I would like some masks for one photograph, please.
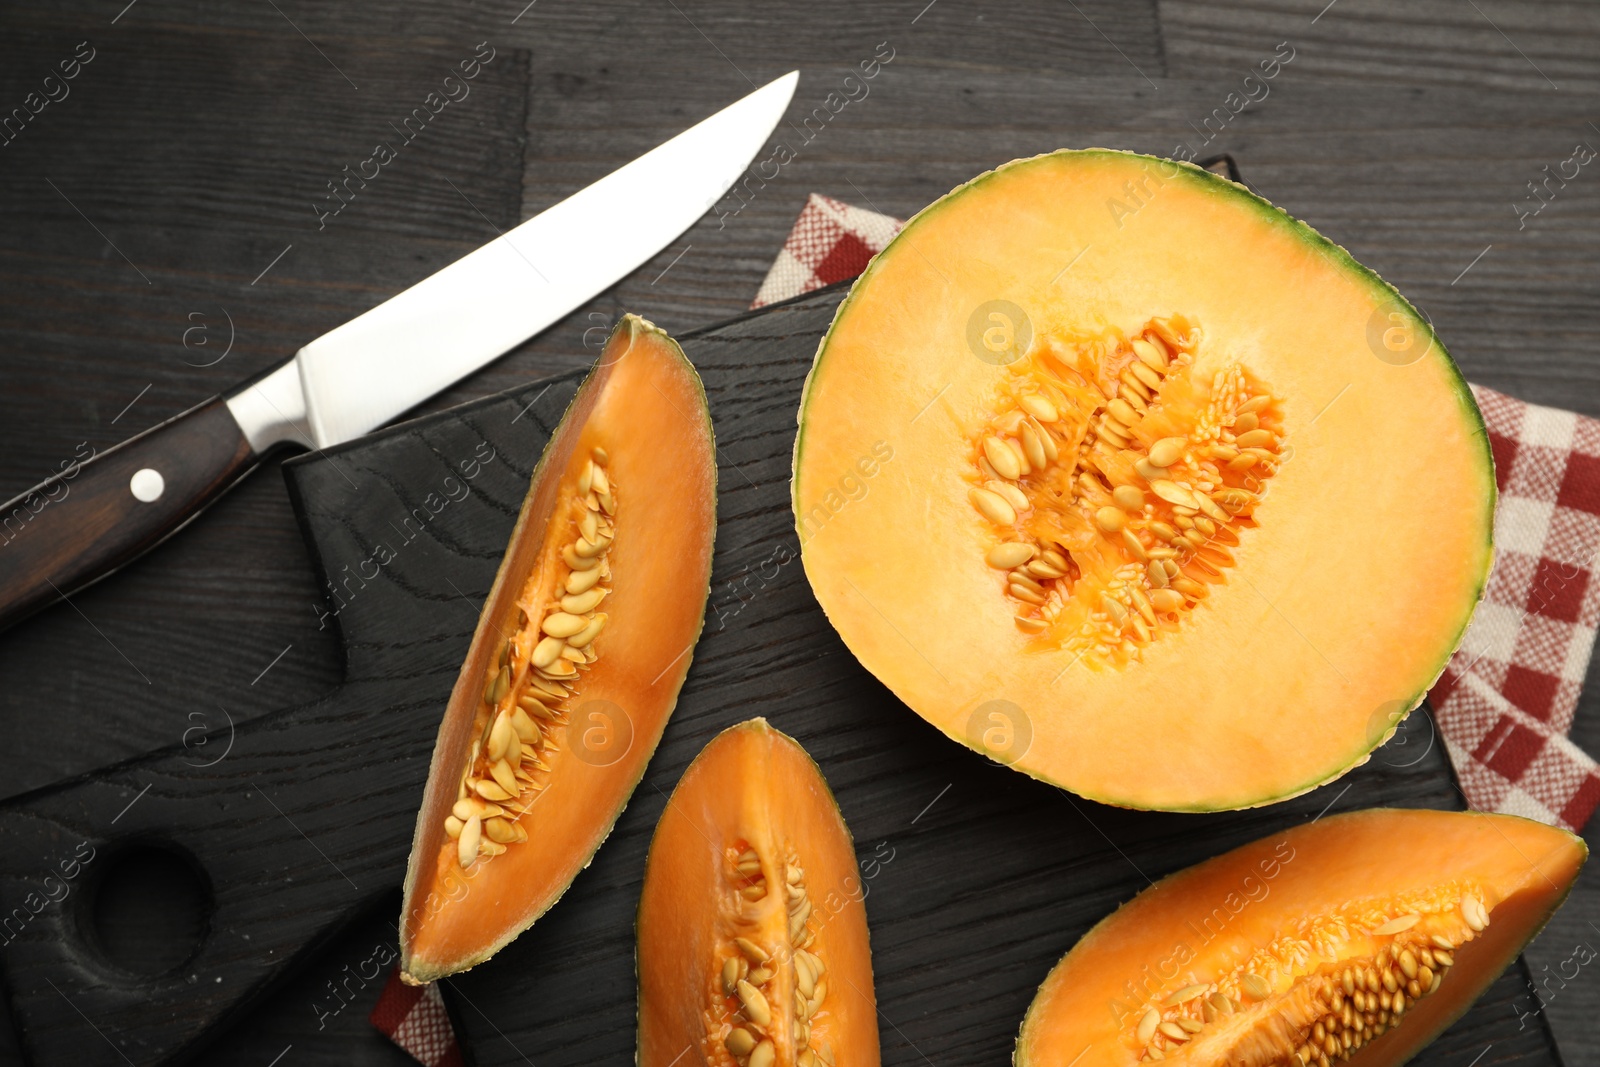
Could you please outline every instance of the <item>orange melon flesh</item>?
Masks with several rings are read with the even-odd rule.
[[[430,981],[484,961],[547,910],[593,856],[639,781],[677,699],[701,625],[709,581],[715,521],[715,458],[709,417],[700,380],[672,338],[642,319],[627,315],[614,332],[544,451],[442,722],[408,865],[401,922],[401,975],[413,983]],[[533,655],[573,571],[564,558],[583,535],[583,515],[600,524],[614,523],[614,538],[601,558],[610,571],[590,589],[609,590],[588,616],[605,615],[604,627],[579,652],[593,661],[572,666],[564,700],[535,689]],[[462,820],[449,821],[461,801],[491,803],[478,790],[505,791],[483,768],[493,748],[492,722],[504,711],[508,720],[536,725],[538,741],[524,749],[516,796],[495,803],[506,815],[496,824],[525,839],[488,845],[464,867],[461,856]],[[599,456],[615,514],[596,509],[600,496],[579,492]],[[509,638],[506,691],[495,693],[501,650]],[[493,818],[479,819],[483,842]]]
[[[1346,1007],[1360,1033],[1362,1012],[1381,1013],[1351,1045],[1349,1063],[1363,1067],[1403,1063],[1470,1007],[1563,901],[1588,853],[1582,840],[1565,831],[1508,815],[1374,809],[1326,818],[1264,839],[1163,879],[1097,925],[1053,968],[1028,1011],[1017,1045],[1016,1067],[1072,1061],[1079,1067],[1127,1065],[1159,1059],[1186,1064],[1266,1067],[1325,1064],[1343,1058]],[[1365,967],[1379,977],[1376,991],[1366,991],[1357,979]],[[1345,994],[1344,972],[1350,971],[1361,1002]],[[1387,1000],[1397,993],[1405,998],[1397,1023]],[[1408,966],[1424,981],[1408,991]],[[1394,977],[1394,993],[1380,981],[1385,969]],[[1229,1004],[1210,1002],[1220,992]]]
[[[722,731],[695,759],[671,797],[652,840],[638,916],[639,1067],[663,1067],[690,1060],[719,1067],[827,1067],[831,1064],[874,1067],[880,1059],[864,897],[850,837],[821,773],[797,743],[758,718]],[[738,983],[752,984],[761,1001],[755,1008]],[[797,995],[806,1003],[804,1022],[796,1020]]]
[[[1118,151],[1065,151],[1010,163],[958,189],[919,214],[858,280],[820,347],[802,399],[792,492],[806,573],[825,612],[855,656],[911,708],[949,736],[1022,771],[1109,804],[1163,810],[1216,810],[1259,805],[1306,791],[1361,763],[1439,676],[1481,597],[1492,557],[1493,465],[1481,419],[1455,365],[1411,305],[1337,246],[1239,186],[1194,167]],[[988,446],[1005,443],[1025,466],[1032,431],[1047,432],[1059,458],[1014,480]],[[1023,495],[1013,521],[978,510],[975,489]],[[1166,570],[1159,592],[1142,553],[1174,551],[1190,596]],[[1265,434],[1252,470],[1232,471],[1228,457]],[[1178,483],[1213,486],[1203,508],[1178,484],[1181,507],[1160,495]],[[1184,456],[1170,468],[1151,464],[1158,443],[1176,439]],[[1029,564],[996,566],[989,553],[1019,543]],[[1023,398],[1049,400],[1055,421],[1030,420]],[[1130,513],[1111,499],[1119,488],[1141,502]],[[1161,367],[1141,365],[1141,345]]]

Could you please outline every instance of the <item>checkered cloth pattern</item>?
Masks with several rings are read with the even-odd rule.
[[[1489,429],[1500,495],[1495,522],[1496,555],[1488,589],[1462,644],[1429,696],[1438,725],[1469,803],[1477,809],[1504,811],[1580,831],[1600,802],[1600,767],[1567,738],[1600,621],[1600,582],[1591,578],[1600,565],[1600,422],[1566,411],[1528,404],[1475,384],[1473,389]],[[755,309],[858,276],[904,225],[900,220],[812,193],[751,306]],[[457,1067],[463,1062],[442,998],[433,985],[419,989],[401,984],[396,970],[371,1017],[373,1024],[427,1067]]]
[[[1600,802],[1600,775],[1593,760],[1567,739],[1600,622],[1600,582],[1593,579],[1600,557],[1600,422],[1566,411],[1524,403],[1481,386],[1472,387],[1489,430],[1500,496],[1495,522],[1495,561],[1488,588],[1462,645],[1429,696],[1463,787],[1474,807],[1519,814],[1579,831]]]
[[[1458,651],[1429,697],[1464,792],[1474,808],[1519,814],[1579,832],[1600,801],[1600,768],[1567,737],[1594,644],[1600,612],[1600,582],[1591,578],[1600,565],[1600,422],[1570,412],[1525,403],[1480,386],[1472,386],[1490,433],[1500,494],[1495,523],[1496,553],[1488,591]],[[903,225],[902,221],[812,193],[751,307],[760,307],[857,276]]]
[[[373,1025],[425,1067],[464,1067],[464,1059],[441,994],[436,984],[417,987],[403,983],[397,966],[392,973],[369,1019]]]

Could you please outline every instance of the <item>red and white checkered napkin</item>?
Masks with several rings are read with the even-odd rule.
[[[1567,738],[1600,620],[1600,581],[1591,580],[1600,560],[1600,421],[1569,412],[1525,403],[1483,387],[1472,386],[1489,429],[1501,495],[1495,521],[1496,557],[1488,591],[1459,650],[1429,697],[1462,786],[1473,808],[1520,814],[1579,832],[1600,801],[1600,767]],[[757,308],[857,276],[904,224],[899,220],[812,193],[751,307]],[[463,1062],[438,989],[402,985],[396,970],[371,1017],[374,1024],[427,1067],[456,1067]]]
[[[369,1019],[372,1024],[425,1067],[464,1067],[464,1059],[441,994],[436,984],[417,987],[402,983],[398,965],[392,973]]]
[[[1472,386],[1490,432],[1501,495],[1495,521],[1495,562],[1488,590],[1459,650],[1429,697],[1462,786],[1473,808],[1514,813],[1580,831],[1600,801],[1600,768],[1567,738],[1600,621],[1600,534],[1600,422],[1570,412],[1525,403],[1483,387]],[[812,193],[751,307],[759,307],[857,276],[903,225],[902,221]]]

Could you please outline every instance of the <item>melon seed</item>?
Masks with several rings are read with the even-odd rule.
[[[1475,932],[1481,932],[1488,924],[1488,916],[1482,904],[1476,897],[1468,896],[1462,899],[1460,907],[1463,918],[1471,929]]]
[[[1167,1006],[1174,1006],[1193,999],[1205,991],[1207,986],[1199,984],[1195,984],[1179,989],[1167,997],[1163,1003]]]
[[[1022,473],[1017,454],[1012,451],[1003,440],[996,436],[991,435],[984,438],[982,444],[984,456],[990,464],[1002,477],[1012,480],[1019,478]]]
[[[1232,429],[1237,434],[1243,434],[1257,429],[1259,425],[1259,417],[1251,411],[1236,416]]]
[[[1151,446],[1148,453],[1150,463],[1158,467],[1169,467],[1182,457],[1187,448],[1187,439],[1183,437],[1166,437],[1155,441]]]
[[[1106,506],[1098,509],[1094,514],[1094,520],[1097,527],[1104,533],[1113,534],[1122,530],[1126,520],[1126,514],[1118,508],[1110,506]]]
[[[501,667],[495,675],[488,689],[486,696],[486,702],[492,705],[498,704],[504,697],[509,689],[509,670],[505,667]]]
[[[753,964],[765,963],[770,959],[770,955],[756,943],[744,937],[737,937],[734,943],[741,953]]]
[[[502,788],[496,781],[487,779],[478,779],[473,782],[472,787],[479,796],[489,801],[504,801],[512,799],[513,794]]]
[[[1007,586],[1007,592],[1012,596],[1025,602],[1037,606],[1043,606],[1047,601],[1044,595],[1017,582],[1013,582]]]
[[[1036,431],[1031,423],[1024,423],[1021,428],[1022,445],[1025,456],[1032,467],[1042,470],[1046,467],[1049,460],[1041,435]]]
[[[569,568],[575,571],[595,568],[600,565],[600,557],[596,555],[581,555],[578,551],[578,544],[586,543],[581,538],[578,543],[567,546],[562,553],[562,558]]]
[[[1019,514],[1029,509],[1031,505],[1026,495],[1016,486],[1006,482],[998,481],[990,483],[987,487],[1009,503],[1015,511]]]
[[[1197,505],[1194,495],[1187,489],[1170,480],[1164,479],[1158,479],[1151,483],[1151,490],[1160,498],[1172,504],[1195,509]]]
[[[520,742],[535,745],[541,740],[541,732],[538,726],[529,716],[520,703],[520,699],[532,699],[525,696],[519,699],[519,705],[512,709],[509,716],[510,725]]]
[[[1141,458],[1135,461],[1135,471],[1148,482],[1167,477],[1167,472],[1165,468],[1153,464],[1146,458]]]
[[[1139,1023],[1137,1034],[1140,1044],[1148,1043],[1153,1037],[1160,1021],[1160,1016],[1156,1009],[1152,1008],[1146,1010]]]
[[[460,866],[464,869],[471,866],[478,856],[482,841],[482,821],[475,815],[466,822],[457,840],[457,856]]]
[[[1162,380],[1157,371],[1141,361],[1131,365],[1129,369],[1134,377],[1146,387],[1152,394],[1160,387]]]
[[[548,668],[556,662],[565,646],[565,642],[558,637],[550,636],[542,639],[536,646],[532,655],[532,662],[534,667],[543,669]]]
[[[747,1067],[773,1067],[776,1058],[775,1047],[771,1040],[762,1040],[750,1054]]]
[[[1036,394],[1026,394],[1019,398],[1020,405],[1028,414],[1044,423],[1048,423],[1056,421],[1059,415],[1055,405],[1045,398]]]
[[[1009,570],[1022,565],[1033,559],[1037,551],[1035,547],[1024,542],[1013,541],[998,544],[989,550],[985,561],[992,567],[1004,570]]]
[[[611,541],[610,537],[601,536],[596,542],[581,536],[572,547],[577,556],[581,558],[599,557],[609,548]]]
[[[1388,921],[1372,931],[1373,936],[1386,936],[1402,932],[1417,924],[1421,918],[1419,914],[1412,913],[1400,916]]]
[[[1117,506],[1129,512],[1136,512],[1143,508],[1144,502],[1144,493],[1134,485],[1119,485],[1113,490],[1112,497]]]
[[[1151,591],[1149,598],[1154,609],[1159,612],[1166,613],[1176,612],[1183,607],[1184,600],[1181,594],[1170,589],[1164,588],[1159,588]]]
[[[1197,492],[1193,495],[1201,513],[1218,523],[1226,523],[1230,521],[1232,516],[1204,493]]]
[[[750,1055],[757,1043],[753,1035],[745,1028],[733,1028],[724,1040],[725,1046],[731,1055],[741,1060]]]
[[[562,597],[560,601],[562,612],[579,616],[585,615],[596,608],[606,595],[608,591],[602,588],[593,588],[581,594],[572,594]]]
[[[503,758],[492,762],[489,767],[491,774],[496,782],[506,791],[508,798],[514,796],[520,791],[513,772],[507,760]],[[518,757],[520,761],[520,751]]]
[[[448,836],[453,839],[458,839],[464,827],[464,821],[451,814],[444,821],[444,827]]]
[[[1275,449],[1278,443],[1277,437],[1269,431],[1261,429],[1254,429],[1237,436],[1236,441],[1237,446],[1243,449],[1248,448],[1262,448]]]
[[[1168,361],[1161,348],[1145,338],[1139,337],[1131,340],[1131,346],[1138,359],[1145,365],[1155,371],[1162,371],[1166,369]]]
[[[736,984],[735,991],[747,1018],[762,1028],[771,1025],[771,1012],[769,1004],[764,994],[747,980],[740,979]]]
[[[452,815],[463,822],[474,817],[489,818],[505,814],[505,810],[495,804],[491,804],[475,797],[465,797],[457,801],[452,810]]]
[[[567,639],[568,645],[580,649],[587,648],[608,622],[609,617],[608,613],[597,613],[589,619],[587,624],[583,630]]]
[[[1252,972],[1246,972],[1240,979],[1241,988],[1254,1000],[1264,1000],[1270,996],[1272,992],[1270,984],[1263,978]]]
[[[1171,1040],[1180,1043],[1186,1042],[1190,1035],[1174,1021],[1165,1021],[1160,1023],[1157,1030]]]
[[[499,760],[503,758],[515,737],[508,713],[502,711],[496,715],[490,730],[487,751],[490,760]]]
[[[597,584],[601,576],[599,570],[595,569],[575,570],[568,575],[565,581],[565,589],[567,593],[575,595],[587,592]]]
[[[526,832],[517,824],[505,818],[494,818],[486,820],[483,824],[483,831],[490,840],[503,844],[515,843],[526,839]]]
[[[974,488],[969,491],[969,500],[981,514],[992,522],[1002,525],[1009,525],[1015,523],[1017,516],[1010,504],[994,492],[980,488]]]
[[[1110,401],[1107,408],[1108,413],[1120,423],[1130,427],[1139,420],[1139,415],[1127,400],[1120,396]]]
[[[1054,579],[1064,577],[1067,572],[1044,560],[1040,559],[1028,563],[1023,569],[1024,573],[1035,579]],[[1127,535],[1126,529],[1123,534]]]

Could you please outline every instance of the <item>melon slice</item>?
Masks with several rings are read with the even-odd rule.
[[[402,978],[419,984],[468,968],[488,958],[549,909],[600,846],[644,772],[689,669],[690,651],[700,632],[709,583],[715,521],[715,459],[710,420],[700,380],[674,340],[649,323],[631,314],[620,322],[544,450],[440,727],[407,871],[400,929]]]
[[[879,1046],[864,897],[852,842],[824,778],[800,746],[760,718],[724,730],[694,760],[668,802],[652,841],[638,915],[639,1067],[664,1067],[687,1062],[745,1067],[877,1067]]]
[[[1211,810],[1259,805],[1310,790],[1360,763],[1421,700],[1462,638],[1491,566],[1495,484],[1488,438],[1468,388],[1428,325],[1395,291],[1333,244],[1240,186],[1192,166],[1114,151],[1065,151],[1010,163],[959,188],[917,215],[856,283],[819,348],[802,400],[792,491],[806,573],[821,605],[855,656],[909,706],[946,734],[1017,769],[1107,803],[1148,809]]]
[[[1512,816],[1419,810],[1376,809],[1326,818],[1256,842],[1174,875],[1150,887],[1092,929],[1051,971],[1026,1015],[1015,1054],[1016,1067],[1072,1062],[1078,1067],[1109,1067],[1168,1060],[1198,1067],[1321,1067],[1347,1060],[1354,1067],[1384,1067],[1404,1062],[1468,1009],[1565,899],[1588,852],[1583,840],[1564,831]]]

